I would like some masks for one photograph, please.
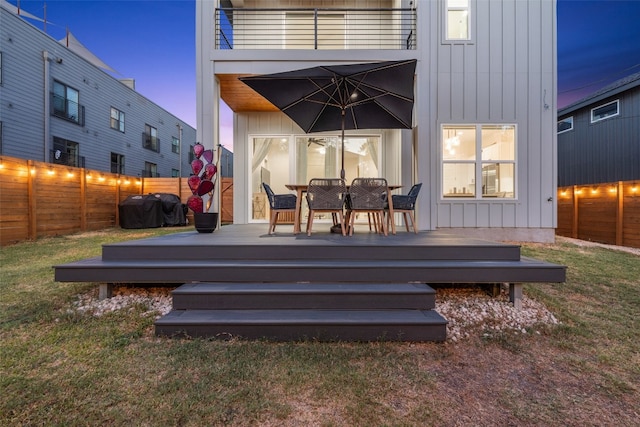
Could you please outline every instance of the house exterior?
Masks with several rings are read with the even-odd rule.
[[[80,50],[67,47],[67,42],[57,41],[16,14],[11,5],[3,1],[0,5],[0,130],[0,154],[18,158],[29,159],[133,176],[161,177],[188,176],[191,170],[189,165],[190,149],[196,142],[196,132],[194,128],[135,91],[131,80],[119,81],[99,67],[108,67],[80,46]],[[78,42],[71,38],[76,48]]]
[[[617,81],[593,94],[558,111],[558,183],[560,187],[575,185],[595,184],[622,181],[640,180],[640,73],[635,73]]]
[[[423,182],[415,213],[419,230],[448,230],[455,233],[499,240],[553,241],[556,224],[556,45],[556,4],[554,0],[368,0],[322,1],[196,0],[197,139],[209,147],[219,144],[218,102],[222,99],[233,110],[234,132],[234,223],[267,222],[260,182],[269,182],[277,193],[287,192],[286,183],[307,183],[311,177],[338,177],[340,131],[306,135],[294,122],[238,80],[242,76],[280,72],[316,66],[416,59],[414,119],[412,130],[375,129],[348,131],[345,140],[345,164],[347,184],[355,177],[379,176],[407,191],[413,183]]]

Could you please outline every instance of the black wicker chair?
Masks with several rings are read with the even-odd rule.
[[[320,212],[331,213],[338,216],[338,222],[341,227],[342,235],[346,236],[346,231],[343,212],[344,200],[346,193],[346,187],[343,179],[329,178],[315,178],[310,180],[307,191],[307,200],[309,211],[307,225],[307,235],[311,237],[314,214]]]
[[[347,216],[349,223],[349,235],[353,234],[355,215],[357,213],[367,213],[373,216],[376,231],[382,231],[386,237],[388,234],[386,224],[384,220],[384,209],[387,204],[388,190],[388,185],[386,179],[382,178],[355,178],[350,186],[347,201]]]
[[[275,229],[279,214],[282,212],[295,212],[297,200],[297,196],[292,194],[275,194],[267,183],[262,183],[268,198],[270,207],[270,220],[268,233],[270,234],[275,233]]]
[[[392,200],[394,213],[403,213],[405,226],[408,233],[410,230],[409,221],[415,233],[417,234],[417,230],[415,224],[415,217],[414,215],[416,202],[422,183],[413,185],[407,195],[392,195]],[[387,224],[395,219],[389,215],[388,206],[385,211],[387,216]]]

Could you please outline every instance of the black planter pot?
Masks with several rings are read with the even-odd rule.
[[[212,213],[209,212],[205,213],[194,213],[194,221],[195,229],[200,233],[212,233],[216,228],[218,220],[218,213]]]

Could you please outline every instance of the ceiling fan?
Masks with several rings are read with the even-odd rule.
[[[324,147],[326,143],[326,139],[324,138],[310,138],[309,137],[307,146],[309,147],[312,144],[316,144],[322,147]]]

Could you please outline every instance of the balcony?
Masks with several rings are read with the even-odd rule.
[[[216,8],[215,17],[215,46],[217,50],[233,49],[237,50],[256,49],[260,50],[275,49],[297,49],[318,50],[322,49],[345,50],[361,49],[378,50],[416,50],[416,9],[345,9],[325,8],[264,9]]]
[[[57,95],[52,92],[51,94],[51,114],[56,117],[75,123],[83,127],[85,123],[85,107],[67,98]]]
[[[146,169],[142,169],[144,170],[141,170],[141,177],[150,178],[155,178],[160,177],[159,173],[156,171]]]
[[[50,151],[50,155],[49,162],[51,163],[73,167],[81,168],[85,167],[85,156],[73,155],[65,152],[59,149],[55,149]]]
[[[160,152],[160,139],[148,133],[144,132],[142,134],[142,144],[143,148],[157,152]]]

